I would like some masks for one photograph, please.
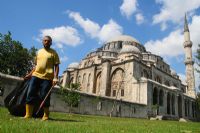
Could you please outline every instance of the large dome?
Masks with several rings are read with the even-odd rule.
[[[111,38],[111,39],[107,41],[107,43],[111,42],[122,41],[135,42],[140,44],[140,42],[136,39],[130,36],[126,35],[120,35],[118,36],[117,36],[113,38]]]

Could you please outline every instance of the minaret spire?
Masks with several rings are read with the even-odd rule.
[[[184,37],[185,43],[184,41],[185,57],[186,75],[186,81],[188,89],[187,90],[187,94],[192,97],[194,98],[196,97],[195,88],[195,83],[194,72],[194,68],[193,66],[194,62],[192,58],[192,43],[190,39],[190,34],[188,26],[187,17],[185,13],[184,31]]]
[[[185,12],[185,17],[184,28],[184,32],[188,31],[189,32],[188,24],[187,19],[186,13]]]

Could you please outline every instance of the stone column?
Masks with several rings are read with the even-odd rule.
[[[93,93],[93,90],[95,86],[96,88],[95,82],[96,84],[96,66],[94,65],[91,69],[91,77],[90,82],[91,80],[90,84],[89,93]]]
[[[163,106],[164,106],[164,114],[167,114],[167,91],[164,91]]]
[[[185,99],[186,98],[182,97],[182,116],[185,117],[186,117],[185,114],[185,107],[186,109],[185,104]]]
[[[74,75],[74,83],[77,83],[78,79],[78,77],[79,71],[77,70],[75,70]]]
[[[101,81],[100,95],[103,96],[107,95],[106,94],[106,89],[108,89],[110,80],[110,77],[111,65],[109,60],[105,60],[107,61],[103,62],[102,66]]]

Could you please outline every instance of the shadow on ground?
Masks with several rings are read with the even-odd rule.
[[[85,122],[83,121],[77,120],[65,119],[61,119],[49,118],[49,121],[53,121],[66,122]]]

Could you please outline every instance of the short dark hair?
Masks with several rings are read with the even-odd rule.
[[[52,39],[49,35],[47,35],[43,37],[47,37],[52,43]]]

